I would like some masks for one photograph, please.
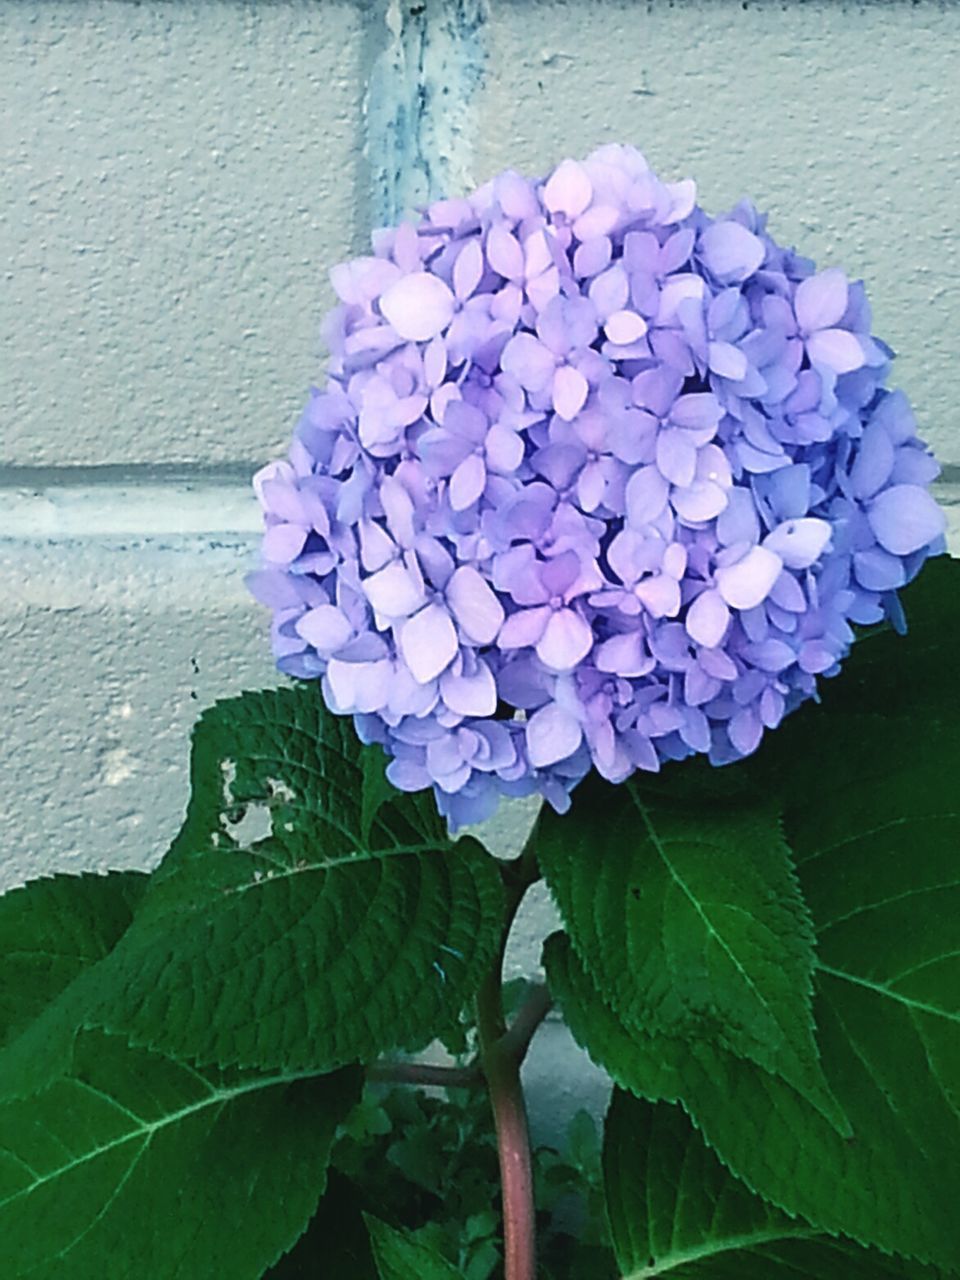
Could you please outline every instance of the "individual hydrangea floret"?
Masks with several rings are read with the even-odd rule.
[[[699,752],[720,764],[748,755],[791,709],[816,693],[818,677],[835,675],[859,624],[899,617],[895,593],[943,543],[944,518],[926,488],[938,473],[903,394],[883,387],[893,352],[872,335],[864,286],[778,246],[748,202],[715,219],[698,207],[692,182],[662,183],[635,149],[611,144],[581,162],[567,158],[542,182],[507,171],[466,198],[437,201],[417,221],[374,232],[372,252],[331,272],[339,302],[324,326],[330,357],[326,387],[311,393],[286,460],[265,466],[254,482],[266,519],[262,567],[250,587],[274,613],[273,642],[279,668],[292,677],[321,680],[325,702],[390,755],[389,777],[399,789],[432,788],[453,825],[484,819],[503,795],[541,794],[559,811],[591,767],[613,782]]]

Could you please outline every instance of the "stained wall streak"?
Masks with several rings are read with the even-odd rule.
[[[472,157],[471,99],[483,81],[485,62],[484,30],[489,18],[488,0],[388,0],[382,14],[387,40],[372,69],[364,104],[366,136],[364,150],[370,166],[373,187],[371,212],[373,224],[386,225],[434,197],[459,194],[474,184]]]

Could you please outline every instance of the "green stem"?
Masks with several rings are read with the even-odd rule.
[[[510,929],[526,889],[539,877],[530,839],[519,858],[503,867],[507,895],[507,912],[500,950],[477,995],[477,1020],[481,1060],[490,1095],[496,1133],[501,1177],[504,1230],[504,1280],[535,1280],[536,1260],[532,1160],[525,1102],[520,1077],[520,1065],[532,1035],[550,1005],[541,996],[521,1026],[521,1032],[511,1039],[505,1024],[502,995],[503,958]]]

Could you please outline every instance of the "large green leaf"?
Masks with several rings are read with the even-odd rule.
[[[443,1257],[408,1233],[391,1227],[376,1218],[367,1215],[366,1219],[374,1255],[381,1280],[462,1280],[457,1270]]]
[[[839,1022],[828,1002],[815,1003],[825,1072],[853,1124],[854,1136],[846,1141],[793,1087],[754,1064],[703,1042],[646,1034],[625,1026],[606,1002],[562,934],[548,939],[544,955],[549,980],[575,1038],[621,1087],[650,1100],[681,1101],[712,1148],[737,1176],[763,1197],[821,1227],[882,1248],[960,1270],[960,1220],[955,1212],[960,1193],[956,1115],[931,1078],[931,1069],[913,1043],[897,1044],[884,1007],[857,1005],[860,988],[853,983],[850,1022]],[[884,1072],[878,1079],[873,1055],[865,1050],[867,1038]],[[923,1112],[927,1124],[913,1122]]]
[[[645,1031],[707,1040],[754,1061],[791,1082],[843,1129],[845,1124],[820,1072],[810,1007],[815,937],[774,808],[743,803],[696,808],[679,797],[648,794],[632,781],[615,788],[596,779],[579,788],[570,814],[561,817],[549,810],[541,816],[537,842],[538,857],[576,951],[608,1001],[627,1025]]]
[[[664,1103],[652,1104],[616,1090],[605,1124],[604,1169],[607,1215],[618,1263],[628,1280],[670,1275],[679,1280],[772,1280],[776,1277],[812,1280],[933,1280],[929,1269],[817,1232],[800,1218],[791,1218],[754,1195],[725,1169],[679,1107]]]
[[[755,760],[716,773],[740,799],[760,792],[782,806],[785,831],[817,935],[814,1012],[823,1071],[852,1128],[845,1141],[789,1084],[723,1048],[629,1026],[606,1002],[607,990],[576,963],[568,947],[552,944],[552,979],[567,992],[567,1015],[580,1039],[626,1088],[646,1097],[680,1099],[722,1161],[765,1198],[832,1231],[960,1270],[960,1013],[960,807],[955,800],[960,763],[960,666],[954,657],[960,566],[944,559],[929,566],[905,595],[909,633],[875,632],[858,641],[841,677],[824,685],[824,708],[804,707],[771,736]],[[683,795],[684,765],[645,786],[644,794],[667,795]],[[690,793],[692,809],[716,807],[715,791],[703,805]]]
[[[909,630],[902,636],[886,625],[866,631],[856,641],[838,676],[821,682],[820,704],[808,703],[787,718],[781,727],[766,736],[759,752],[751,761],[713,772],[755,792],[774,794],[788,812],[803,813],[824,787],[830,792],[867,795],[899,766],[923,763],[936,785],[942,785],[945,799],[952,794],[960,758],[960,673],[956,638],[960,621],[960,561],[941,556],[930,563],[901,595]],[[685,774],[685,767],[674,771],[675,775]]]
[[[256,1279],[299,1237],[321,1194],[335,1126],[355,1098],[357,1079],[350,1071],[307,1081],[288,1075],[203,1073],[149,1051],[129,1049],[119,1038],[88,1031],[78,1036],[71,1073],[31,1098],[0,1104],[0,1253],[4,1274],[36,1280],[128,1280],[129,1276]]]
[[[837,677],[822,682],[823,709],[826,716],[841,711],[861,712],[867,709],[883,716],[902,716],[955,724],[960,713],[960,682],[957,678],[957,638],[960,633],[960,561],[944,555],[928,562],[915,580],[899,594],[908,626],[904,636],[887,626],[874,628],[859,637]]]
[[[87,967],[106,956],[129,924],[146,886],[147,875],[130,871],[105,875],[62,875],[38,879],[0,896],[0,1048],[13,1039]]]
[[[8,1048],[1,1056],[23,1072],[0,1107],[0,1274],[39,1280],[127,1280],[131,1276],[254,1279],[298,1239],[322,1192],[334,1128],[356,1098],[359,1081],[355,1072],[305,1080],[297,1075],[202,1071],[149,1051],[129,1048],[121,1038],[78,1029],[85,1001],[71,1002],[126,926],[146,877],[118,874],[37,881],[0,899],[2,963],[15,980],[3,1008],[17,1026],[43,1001],[52,999],[70,1036],[47,1038],[28,1029],[15,1043],[31,1042],[34,1053],[16,1058]]]
[[[502,886],[496,861],[471,837],[451,842],[430,798],[401,795],[385,783],[380,749],[360,747],[350,721],[327,714],[315,685],[243,696],[217,705],[202,717],[194,733],[192,791],[186,822],[131,926],[99,973],[85,1020],[130,1037],[133,1042],[199,1062],[268,1069],[327,1070],[394,1049],[419,1048],[454,1022],[495,956],[503,915]],[[258,839],[243,835],[259,823]]]

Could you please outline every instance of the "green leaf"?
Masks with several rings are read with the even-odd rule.
[[[331,1167],[328,1175],[327,1186],[316,1212],[304,1234],[281,1260],[265,1274],[264,1280],[316,1280],[320,1277],[328,1277],[332,1280],[376,1280],[376,1269],[361,1208],[361,1197],[351,1182]]]
[[[600,1146],[596,1123],[593,1116],[583,1108],[574,1114],[568,1125],[566,1137],[569,1156],[575,1168],[582,1171],[592,1166],[598,1158]]]
[[[100,972],[98,995],[87,1012],[87,1022],[129,1036],[133,1042],[202,1063],[322,1071],[398,1049],[417,1049],[454,1023],[495,956],[503,914],[502,885],[496,861],[471,837],[451,843],[430,797],[402,795],[382,782],[383,753],[360,745],[350,722],[327,713],[315,685],[253,694],[218,704],[202,717],[194,733],[191,800],[185,823],[132,925]],[[255,840],[239,841],[245,827],[271,827]]]
[[[459,1273],[446,1259],[414,1238],[410,1233],[398,1230],[370,1216],[365,1216],[373,1250],[381,1280],[461,1280]]]
[[[616,1090],[605,1124],[604,1163],[607,1215],[618,1263],[628,1280],[670,1275],[679,1280],[773,1280],[774,1276],[804,1277],[808,1280],[933,1280],[933,1273],[924,1267],[863,1249],[852,1242],[819,1233],[801,1219],[791,1218],[753,1194],[724,1168],[678,1106],[645,1102]]]
[[[703,811],[669,795],[649,796],[631,781],[616,787],[594,779],[580,786],[570,815],[542,814],[537,855],[580,959],[624,1023],[639,1030],[709,1041],[783,1076],[844,1130],[844,1121],[823,1078],[814,1038],[811,1005],[814,935],[775,812],[770,806],[714,804]]]
[[[0,897],[0,1048],[12,1040],[88,966],[105,957],[126,929],[147,884],[147,875],[135,872],[114,872],[107,875],[61,875],[35,880]]]
[[[807,703],[773,733],[767,734],[758,755],[734,767],[716,771],[721,776],[737,775],[737,781],[755,791],[776,794],[789,810],[809,809],[809,796],[825,785],[830,791],[864,792],[864,783],[879,785],[895,766],[909,767],[911,761],[927,761],[930,779],[950,795],[960,757],[960,675],[954,638],[960,621],[960,561],[941,556],[930,563],[901,595],[908,621],[907,635],[899,635],[886,625],[869,630],[858,638],[838,677],[822,681],[820,704]]]
[[[957,679],[957,636],[960,632],[960,560],[943,555],[926,563],[917,578],[899,594],[907,621],[907,635],[899,635],[889,626],[875,627],[858,638],[838,677],[823,682],[822,691],[824,714],[829,715],[843,711],[860,713],[866,710],[889,717],[902,716],[955,724],[960,713],[960,683]]]
[[[550,937],[543,953],[549,980],[575,1038],[621,1087],[650,1100],[680,1101],[719,1158],[756,1193],[826,1230],[952,1269],[960,1258],[960,1221],[956,1213],[960,1187],[956,1113],[931,1076],[931,1069],[912,1037],[898,1043],[902,1028],[875,994],[852,983],[843,1021],[822,998],[815,1004],[824,1069],[854,1127],[854,1137],[845,1141],[810,1104],[785,1082],[752,1063],[704,1043],[650,1035],[626,1027],[604,999],[563,935]]]
[[[264,1076],[198,1071],[150,1052],[130,1049],[117,1038],[90,1031],[78,1037],[71,1073],[34,1097],[0,1104],[0,1236],[5,1274],[37,1280],[125,1280],[134,1275],[168,1278],[203,1275],[255,1280],[300,1236],[322,1189],[335,1125],[355,1098],[358,1076],[348,1072],[309,1081],[282,1074]]]
[[[147,877],[128,873],[37,881],[0,899],[0,930],[4,967],[14,966],[13,999],[3,1000],[18,1025],[42,1000],[54,1000],[13,1044],[31,1046],[30,1054],[4,1049],[0,1058],[22,1075],[9,1077],[11,1098],[0,1104],[0,1248],[3,1274],[40,1280],[126,1280],[137,1273],[157,1278],[209,1275],[256,1278],[301,1235],[322,1190],[335,1126],[357,1098],[359,1072],[309,1079],[289,1073],[202,1072],[158,1054],[128,1047],[120,1038],[78,1029],[86,990],[128,922]]]
[[[953,637],[960,598],[960,565],[945,559],[931,564],[904,595],[910,629],[906,637],[879,630],[859,640],[841,676],[824,684],[824,708],[804,707],[771,736],[755,759],[718,772],[738,795],[764,793],[782,805],[785,831],[817,935],[814,1012],[823,1071],[853,1128],[845,1141],[789,1085],[722,1049],[628,1027],[604,1002],[599,984],[573,965],[570,950],[553,943],[553,980],[568,989],[567,1015],[580,1039],[622,1084],[643,1097],[680,1099],[724,1164],[767,1199],[832,1231],[951,1268],[959,1265],[960,1233],[955,1207],[960,1198],[960,873],[956,858],[960,811],[955,799],[960,762],[960,674]]]

